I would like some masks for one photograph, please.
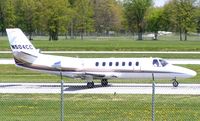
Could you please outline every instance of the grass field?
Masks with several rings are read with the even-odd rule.
[[[65,120],[68,121],[151,121],[151,95],[65,95],[65,107]],[[0,109],[0,121],[44,121],[42,120],[50,121],[58,121],[60,117],[60,112],[59,105],[60,95],[37,95],[33,94],[29,95],[9,94],[0,94],[1,102]],[[200,96],[195,96],[163,95],[156,95],[156,113],[155,111],[156,120],[161,121],[200,121]]]
[[[150,40],[138,41],[128,38],[116,38],[100,39],[96,39],[76,40],[62,40],[49,42],[48,40],[36,40],[32,41],[36,48],[40,48],[42,50],[63,50],[61,51],[68,50],[74,50],[72,51],[79,50],[89,50],[96,51],[94,50],[101,51],[200,51],[200,36],[192,37],[194,36],[189,37],[190,40],[186,41],[179,41],[177,37],[175,36],[166,36],[157,41]],[[1,51],[6,50],[10,50],[8,42],[9,41],[4,38],[0,40],[0,49]]]

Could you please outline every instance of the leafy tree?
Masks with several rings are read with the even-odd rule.
[[[197,32],[200,33],[200,20],[198,20],[197,27]]]
[[[5,15],[6,11],[4,10],[6,10],[5,5],[6,7],[6,1],[5,0],[1,0],[0,3],[0,30],[2,33],[2,37],[3,35],[4,30],[5,32]]]
[[[172,0],[172,8],[171,6],[172,12],[172,18],[175,20],[172,20],[179,30],[180,34],[180,39],[182,42],[183,38],[183,32],[184,34],[184,40],[187,40],[187,36],[188,32],[189,31],[195,28],[195,16],[194,12],[195,14],[195,9],[194,5],[196,1],[197,0]]]
[[[74,39],[74,34],[75,30],[74,29],[76,18],[75,4],[75,2],[78,0],[68,0],[69,2],[69,9],[70,13],[69,11],[70,17],[69,30],[71,39]]]
[[[123,16],[122,9],[123,9],[121,5],[115,0],[91,0],[92,2],[94,12],[95,30],[98,33],[104,33],[108,34],[110,30],[115,31],[116,31],[120,29],[121,28],[122,16]]]
[[[74,3],[75,6],[74,9],[76,13],[76,25],[75,25],[77,30],[81,35],[81,39],[83,39],[83,34],[85,33],[86,35],[87,31],[93,31],[93,17],[92,19],[93,15],[93,12],[91,4],[89,0],[76,0]]]
[[[161,8],[152,8],[148,14],[146,18],[147,18],[147,27],[149,31],[154,32],[154,37],[155,35],[154,39],[157,40],[158,38],[158,31],[161,30],[162,30],[163,26],[163,10],[165,9]]]
[[[5,28],[11,28],[15,27],[16,21],[15,11],[14,2],[13,0],[5,0],[6,4],[5,5],[5,17],[4,15],[5,19],[4,17]]]
[[[163,30],[168,31],[176,31],[176,24],[174,24],[176,20],[175,19],[173,15],[172,16],[173,10],[173,6],[174,6],[173,2],[168,2],[163,8],[163,14],[162,19],[163,19],[162,23],[163,27]]]
[[[124,20],[123,8],[123,5],[120,1],[116,2],[118,1],[113,1],[113,3],[111,7],[113,8],[111,8],[112,10],[113,15],[112,18],[112,27],[111,27],[113,31],[119,31],[124,28],[123,27],[122,25]]]
[[[42,29],[46,31],[49,33],[49,40],[58,40],[58,36],[60,30],[65,31],[67,30],[65,29],[67,24],[65,21],[67,20],[68,14],[67,16],[68,10],[66,6],[68,6],[68,0],[55,0],[57,1],[49,0],[42,0],[41,3],[40,8],[39,6],[40,12],[40,19],[41,27],[45,29]]]
[[[152,4],[152,0],[125,0],[124,3],[125,11],[125,15],[127,20],[130,27],[135,26],[136,26],[138,35],[138,40],[142,40],[143,39],[142,35],[144,31],[145,17],[147,11]]]
[[[196,26],[198,26],[196,28],[198,33],[200,33],[200,0],[199,3],[197,6],[195,14],[196,15],[195,19],[196,17],[196,24],[197,22]]]
[[[38,24],[37,17],[38,17],[37,10],[37,3],[36,5],[37,1],[35,0],[16,0],[16,5],[15,3],[16,8],[17,22],[18,27],[22,28],[25,31],[29,34],[29,39],[32,40],[32,33],[35,31],[36,27],[37,22]]]

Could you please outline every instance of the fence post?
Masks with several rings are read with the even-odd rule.
[[[154,74],[152,72],[152,121],[155,121],[155,83]]]
[[[64,91],[63,90],[64,82],[62,78],[62,72],[60,70],[61,82],[61,121],[64,121]]]

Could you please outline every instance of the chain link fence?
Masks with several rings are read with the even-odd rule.
[[[84,40],[116,40],[136,40],[138,39],[138,35],[137,34],[129,33],[116,33],[107,35],[105,34],[100,34],[100,35],[95,33],[91,33],[84,36],[83,37]],[[180,38],[180,37],[179,33],[174,33],[161,31],[161,34],[158,35],[158,40],[179,40]],[[189,33],[188,36],[188,40],[191,41],[195,41],[200,40],[200,34],[198,33]],[[81,36],[79,35],[74,36],[73,39],[69,36],[61,35],[57,38],[59,38],[59,40],[78,40],[76,39],[80,40],[81,38]],[[49,39],[48,35],[42,34],[43,35],[37,34],[33,34],[33,40],[49,40]],[[152,33],[143,33],[143,40],[154,40],[154,34]],[[6,34],[5,32],[2,37],[2,35],[0,35],[0,40],[5,40],[7,39]]]
[[[64,120],[67,121],[152,121],[152,94],[120,94],[112,93],[114,94],[64,94]],[[57,121],[61,120],[61,98],[59,93],[55,94],[17,94],[17,91],[16,94],[0,94],[1,101],[0,108],[0,121]],[[200,121],[200,95],[165,95],[155,94],[155,120],[162,121]],[[70,88],[73,88],[74,90],[87,89],[84,87],[74,86]],[[64,92],[69,91],[65,89],[68,87],[64,86]],[[9,86],[15,86],[14,84]],[[0,87],[1,89],[5,87]]]

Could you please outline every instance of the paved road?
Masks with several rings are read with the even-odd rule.
[[[152,85],[150,84],[123,84],[119,83],[111,84],[107,87],[101,87],[100,84],[95,84],[95,88],[89,89],[87,88],[85,83],[65,83],[64,86],[64,93],[67,94],[151,94],[152,92]],[[56,94],[60,93],[60,84],[58,83],[0,83],[0,93],[9,93],[28,94],[32,93],[47,94]],[[156,94],[160,94],[187,95],[199,95],[200,93],[200,84],[180,84],[180,86],[176,88],[174,86],[173,88],[171,84],[156,84]]]
[[[167,61],[168,61],[172,64],[200,64],[200,59],[167,59]],[[0,64],[14,64],[14,60],[12,59],[0,59]]]
[[[14,64],[14,60],[12,59],[8,59],[4,58],[6,59],[0,59],[0,64]]]

